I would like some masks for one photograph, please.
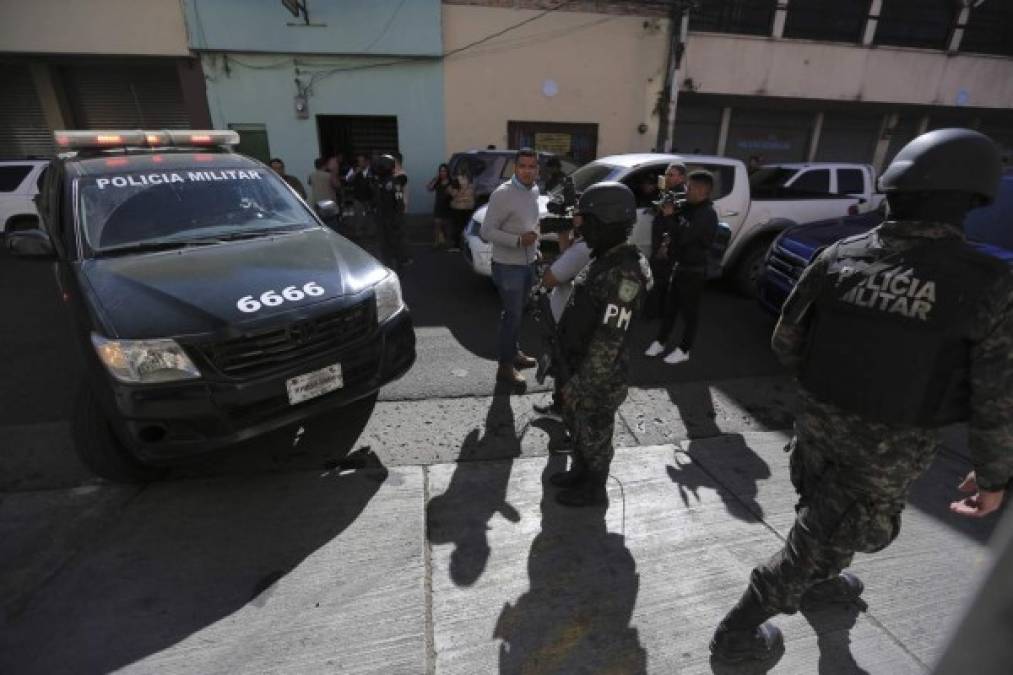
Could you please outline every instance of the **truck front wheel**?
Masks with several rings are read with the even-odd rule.
[[[759,282],[763,274],[767,254],[773,241],[773,237],[763,237],[750,243],[739,259],[734,269],[732,281],[737,291],[746,297],[757,298],[759,290]]]
[[[145,483],[159,478],[164,472],[160,469],[143,464],[120,441],[113,432],[90,386],[83,384],[77,399],[72,428],[75,447],[82,462],[94,473],[100,477],[113,482],[124,483]]]

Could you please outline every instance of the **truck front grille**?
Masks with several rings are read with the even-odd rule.
[[[221,342],[198,347],[202,354],[220,373],[235,377],[255,376],[288,366],[346,346],[369,335],[376,328],[375,305],[371,299],[325,316],[295,322],[284,327],[257,332]]]
[[[768,257],[767,264],[768,268],[777,272],[793,280],[797,280],[806,266],[807,261],[779,246],[775,246]]]

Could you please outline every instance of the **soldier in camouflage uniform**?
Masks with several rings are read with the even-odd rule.
[[[636,214],[635,198],[630,189],[620,183],[606,182],[594,185],[581,195],[577,207],[583,221],[582,230],[584,238],[592,252],[592,263],[577,277],[569,305],[563,313],[560,328],[560,340],[570,376],[562,390],[564,422],[573,435],[574,446],[573,465],[570,470],[549,477],[552,484],[566,488],[555,497],[559,503],[570,506],[607,505],[606,482],[614,451],[612,440],[615,414],[627,395],[629,329],[652,285],[649,264],[634,245],[627,242]]]
[[[855,574],[844,572],[855,552],[875,553],[896,539],[910,486],[931,464],[937,443],[935,428],[958,421],[968,422],[973,469],[959,489],[971,495],[950,507],[957,514],[979,518],[999,508],[1013,471],[1013,274],[1008,266],[968,245],[960,227],[968,210],[996,198],[1001,161],[990,139],[970,130],[945,129],[927,133],[905,146],[881,178],[880,187],[887,195],[891,219],[868,233],[833,244],[806,269],[784,307],[771,344],[783,363],[798,369],[802,404],[790,450],[791,479],[799,494],[796,521],[782,550],[752,572],[749,588],[719,626],[710,647],[715,656],[727,661],[767,658],[782,649],[782,635],[767,619],[779,613],[794,613],[799,607],[857,600],[864,586]]]

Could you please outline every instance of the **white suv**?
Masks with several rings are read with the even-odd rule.
[[[30,229],[38,226],[38,215],[33,197],[38,193],[42,178],[49,161],[42,159],[32,159],[28,160],[0,160],[0,234],[19,229]]]

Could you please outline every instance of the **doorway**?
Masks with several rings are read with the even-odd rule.
[[[350,162],[357,154],[364,154],[370,157],[383,154],[397,152],[399,148],[398,123],[396,116],[379,116],[317,115],[318,138],[321,158],[343,153],[346,162]]]

